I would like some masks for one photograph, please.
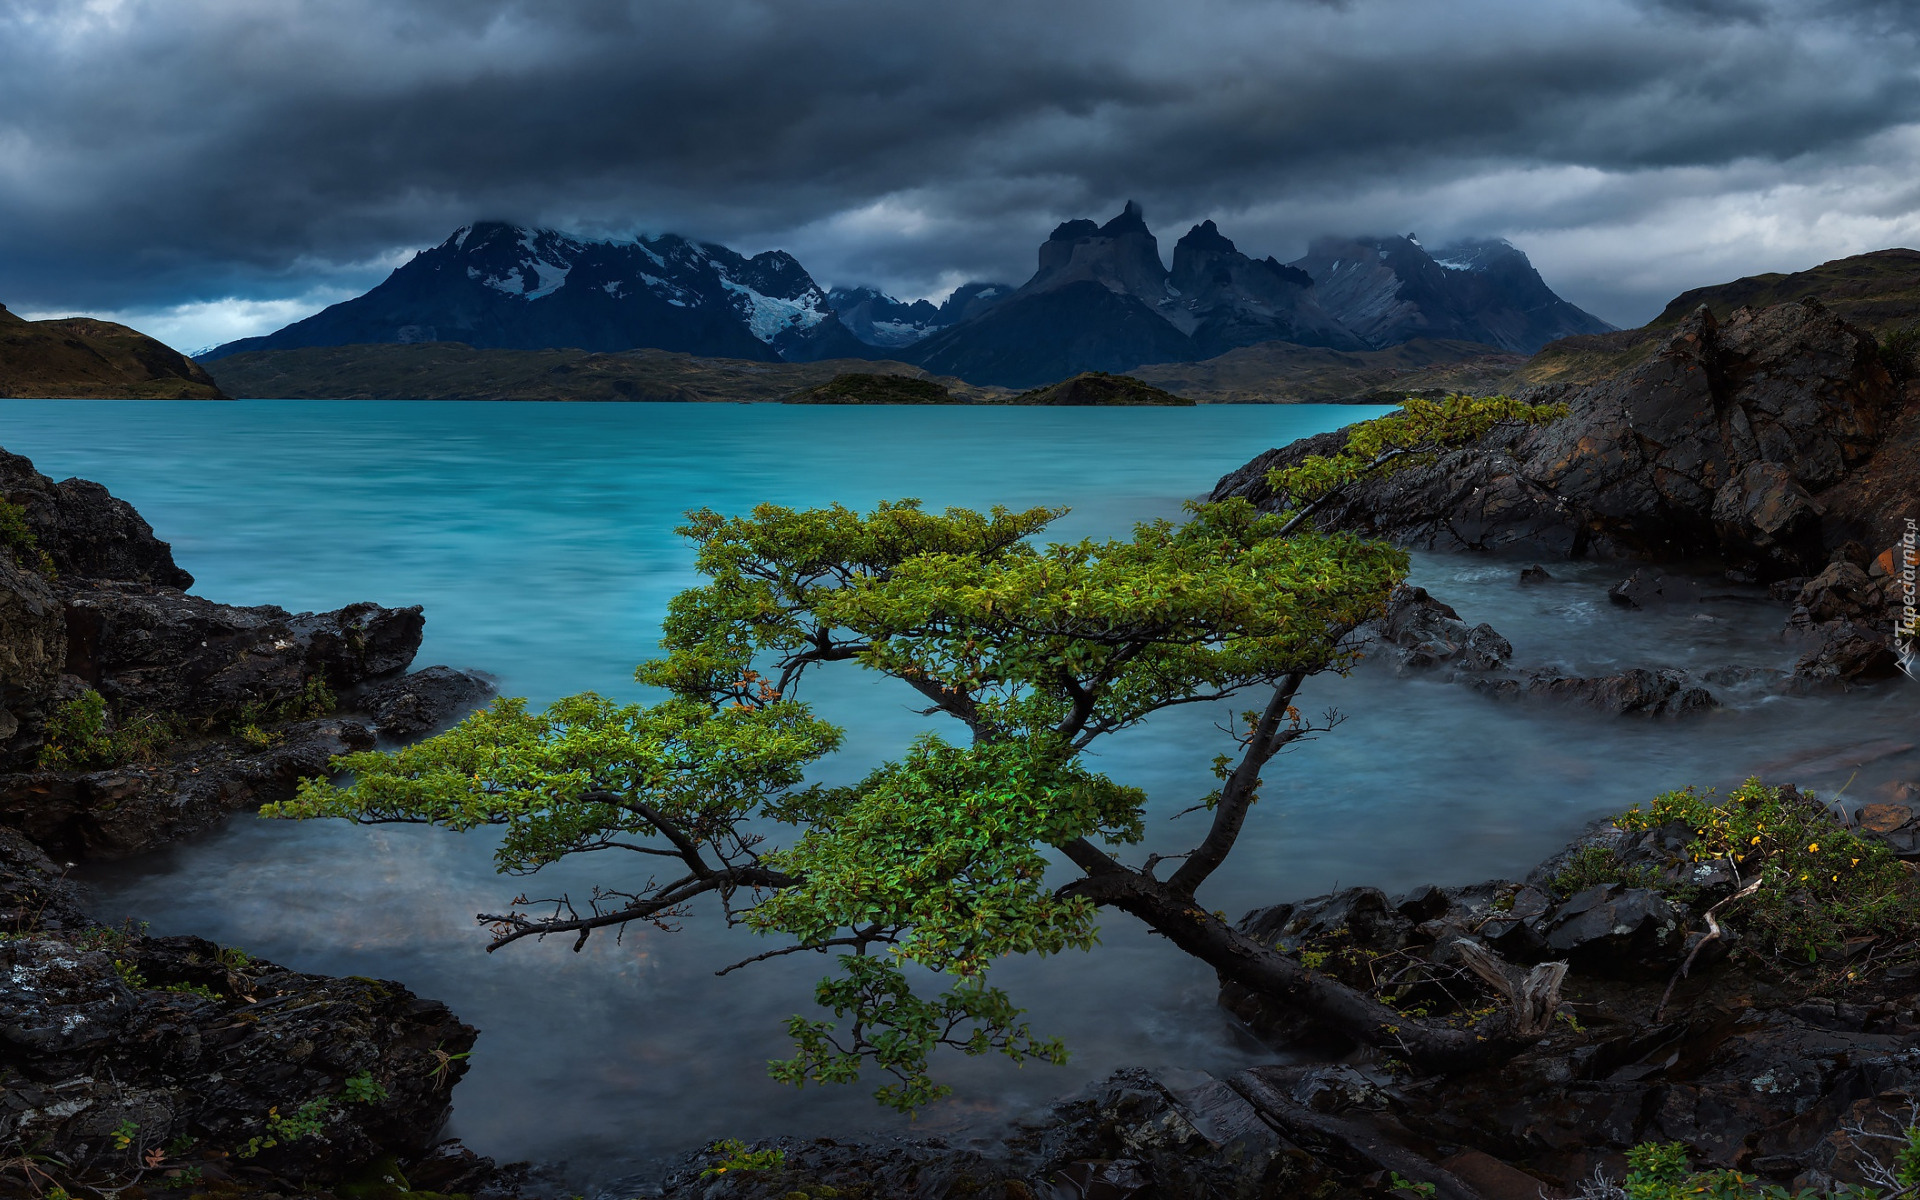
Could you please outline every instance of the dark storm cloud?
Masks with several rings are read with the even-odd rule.
[[[18,0],[0,12],[0,300],[23,309],[157,310],[194,301],[297,298],[377,280],[397,255],[482,215],[608,232],[669,229],[751,250],[784,245],[828,281],[874,280],[911,294],[974,275],[1024,279],[1036,242],[1054,222],[1142,198],[1166,240],[1210,214],[1252,251],[1293,254],[1311,233],[1380,230],[1518,235],[1570,295],[1606,296],[1618,321],[1678,290],[1631,254],[1694,211],[1759,230],[1705,269],[1867,248],[1838,242],[1908,228],[1920,92],[1913,16],[1903,4],[1840,0],[1818,7],[1752,0],[1299,2],[1063,0],[932,5],[890,0],[688,0],[516,3],[509,0],[155,0]],[[1808,233],[1781,232],[1740,201],[1824,181],[1834,188],[1781,200]]]

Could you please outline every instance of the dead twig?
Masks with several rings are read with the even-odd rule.
[[[1764,882],[1765,877],[1763,873],[1738,890],[1710,907],[1704,916],[1709,932],[1695,944],[1667,986],[1659,1003],[1654,1011],[1652,1019],[1656,1022],[1660,1020],[1678,982],[1687,976],[1694,961],[1706,944],[1722,937],[1723,929],[1717,919],[1719,912],[1726,906],[1757,891]]]

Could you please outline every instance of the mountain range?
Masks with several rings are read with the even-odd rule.
[[[628,241],[593,241],[550,230],[492,222],[463,227],[437,246],[420,252],[374,289],[269,335],[227,343],[199,356],[205,362],[244,352],[378,343],[459,342],[481,349],[577,349],[602,352],[649,348],[754,361],[812,362],[832,358],[890,358],[978,384],[1029,388],[1091,370],[1117,372],[1148,364],[1198,361],[1271,341],[1347,352],[1379,349],[1421,338],[1455,340],[1527,355],[1557,337],[1606,332],[1613,327],[1556,296],[1520,251],[1504,241],[1470,240],[1429,253],[1415,237],[1317,239],[1294,264],[1247,256],[1209,220],[1194,226],[1175,244],[1169,269],[1139,205],[1132,202],[1104,225],[1082,218],[1061,223],[1039,248],[1036,273],[1021,286],[977,281],[958,288],[942,303],[900,301],[871,287],[822,288],[789,253],[773,250],[752,257],[669,234]]]
[[[207,362],[240,352],[377,343],[458,342],[484,349],[572,348],[605,352],[647,347],[754,361],[798,361],[867,356],[871,350],[843,325],[821,289],[790,254],[774,250],[748,258],[720,245],[695,242],[670,234],[627,242],[590,241],[551,230],[485,222],[461,228],[436,247],[419,252],[372,290],[265,336],[226,343],[197,357]]]

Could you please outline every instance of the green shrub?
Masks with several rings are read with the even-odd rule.
[[[1897,384],[1904,384],[1920,375],[1920,321],[1890,331],[1881,337],[1877,346],[1880,360]]]
[[[0,501],[0,545],[12,551],[16,561],[50,580],[57,579],[58,573],[51,558],[39,544],[36,536],[27,522],[24,508],[10,502]]]
[[[1564,897],[1601,884],[1621,883],[1631,887],[1656,887],[1659,883],[1659,872],[1649,864],[1627,865],[1621,862],[1615,850],[1609,847],[1590,845],[1582,847],[1569,857],[1562,869],[1549,883],[1553,891]]]
[[[1624,830],[1645,830],[1680,821],[1695,831],[1687,852],[1692,862],[1729,861],[1746,879],[1761,872],[1767,881],[1737,910],[1747,947],[1790,962],[1814,962],[1822,951],[1839,951],[1852,939],[1910,940],[1920,921],[1920,889],[1912,872],[1883,843],[1854,834],[1816,797],[1750,779],[1719,802],[1690,788],[1657,796],[1644,813],[1637,805],[1614,822]]]
[[[45,727],[37,762],[44,768],[58,770],[117,765],[158,759],[179,736],[178,724],[169,717],[151,714],[139,714],[116,729],[111,728],[105,698],[90,688],[77,697],[56,706]]]
[[[700,1172],[703,1179],[735,1172],[778,1170],[785,1168],[785,1151],[778,1149],[755,1151],[748,1148],[746,1144],[736,1139],[724,1139],[713,1144],[710,1148],[711,1152],[720,1156],[719,1161]]]

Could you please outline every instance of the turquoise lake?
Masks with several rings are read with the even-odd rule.
[[[426,606],[427,636],[418,661],[478,670],[537,702],[584,689],[638,699],[631,666],[651,653],[667,598],[697,580],[675,525],[690,506],[850,505],[915,495],[930,505],[1072,505],[1051,533],[1062,538],[1123,534],[1134,521],[1168,516],[1260,450],[1379,411],[1338,406],[1060,409],[296,402],[181,403],[0,401],[0,444],[52,475],[95,478],[139,508],[212,600],[319,610],[361,600]],[[766,947],[702,914],[674,934],[648,929],[568,947],[521,943],[489,956],[471,915],[515,896],[589,887],[600,876],[576,866],[530,881],[492,875],[489,839],[414,828],[277,823],[241,815],[210,835],[133,862],[86,866],[96,916],[149,920],[155,933],[197,933],[301,969],[392,978],[447,1003],[483,1031],[449,1129],[483,1154],[564,1163],[583,1189],[710,1138],[901,1129],[858,1089],[792,1091],[766,1079],[764,1061],[784,1053],[783,1019],[808,1007],[823,961],[798,955],[717,979],[713,971]],[[1495,702],[1433,677],[1401,677],[1382,659],[1309,685],[1302,706],[1346,715],[1336,731],[1279,759],[1242,845],[1201,899],[1231,912],[1362,882],[1392,889],[1521,873],[1593,818],[1681,784],[1725,785],[1757,770],[1861,797],[1920,772],[1911,752],[1843,770],[1819,759],[1847,746],[1920,729],[1920,688],[1902,680],[1841,695],[1798,697],[1752,686],[1693,721],[1657,722]],[[1076,1055],[1066,1069],[968,1060],[950,1064],[956,1096],[921,1115],[920,1131],[964,1133],[1031,1111],[1124,1064],[1216,1070],[1271,1056],[1215,1007],[1212,974],[1111,915],[1096,953],[1008,965],[997,973],[1042,1032],[1062,1034]],[[1703,610],[1628,612],[1606,602],[1621,566],[1549,562],[1553,583],[1521,589],[1517,560],[1420,554],[1414,580],[1512,639],[1517,663],[1597,674],[1628,667],[1790,666],[1799,648],[1780,637],[1784,609],[1736,589]],[[1221,711],[1172,712],[1106,747],[1096,765],[1150,791],[1150,846],[1178,850],[1185,828],[1167,820],[1209,790]],[[845,675],[823,678],[814,698],[849,734],[824,776],[853,776],[921,729],[911,694]]]

